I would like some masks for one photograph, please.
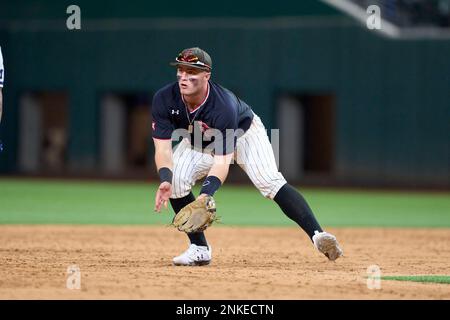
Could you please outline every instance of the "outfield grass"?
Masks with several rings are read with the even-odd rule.
[[[153,184],[112,182],[91,182],[9,179],[0,179],[0,224],[156,224],[163,225],[171,222],[172,214],[167,212],[159,214],[153,212],[154,195],[157,186]],[[309,202],[320,222],[326,226],[405,227],[450,227],[450,194],[421,193],[358,191],[346,191],[323,189],[299,189]],[[218,213],[224,225],[288,226],[295,225],[279,209],[275,203],[262,197],[254,187],[224,185],[215,196],[218,207]]]
[[[446,275],[422,275],[418,276],[382,276],[381,279],[384,280],[409,281],[412,282],[435,283],[450,284],[450,276]]]

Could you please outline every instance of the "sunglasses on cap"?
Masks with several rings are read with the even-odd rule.
[[[196,55],[192,54],[188,55],[184,55],[181,53],[177,56],[176,61],[182,63],[186,63],[199,66],[209,68],[207,69],[211,69],[211,67],[205,63],[200,61],[198,57]]]

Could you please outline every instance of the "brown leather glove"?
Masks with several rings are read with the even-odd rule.
[[[216,215],[216,207],[215,202],[212,196],[205,196],[192,202],[184,207],[179,212],[174,218],[172,225],[176,227],[180,231],[188,233],[200,232],[203,231],[210,226],[213,222],[217,220]]]

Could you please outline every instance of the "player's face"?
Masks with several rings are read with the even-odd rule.
[[[179,66],[177,70],[177,78],[181,94],[186,95],[195,95],[202,91],[202,90],[206,85],[210,77],[210,73],[197,68],[193,68],[184,66]]]

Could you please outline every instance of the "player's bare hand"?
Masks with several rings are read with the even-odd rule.
[[[160,212],[162,205],[166,210],[168,207],[168,202],[172,192],[172,187],[170,183],[168,182],[162,182],[159,187],[156,194],[155,201],[155,205],[154,209],[156,212]]]

